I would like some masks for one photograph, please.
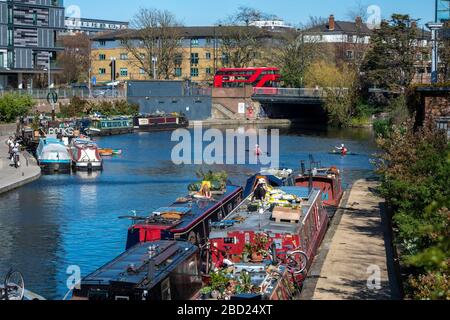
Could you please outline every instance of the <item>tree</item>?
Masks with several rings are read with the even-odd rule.
[[[415,69],[414,65],[417,54],[422,50],[417,40],[418,38],[415,20],[406,15],[394,14],[390,21],[384,21],[381,25],[380,29],[374,31],[371,41],[372,47],[366,55],[361,68],[363,73],[362,82],[366,88],[375,86],[379,88],[388,89],[395,92],[404,92],[406,88],[410,85],[415,74]]]
[[[266,60],[270,64],[279,67],[281,71],[283,81],[285,86],[294,88],[303,87],[305,83],[305,75],[306,71],[313,61],[323,58],[327,54],[327,50],[321,50],[325,48],[313,40],[305,41],[305,37],[302,31],[290,31],[278,35],[274,41],[276,41],[277,45],[272,46],[272,49]]]
[[[228,17],[225,21],[219,22],[222,27],[220,28],[222,63],[224,67],[233,67],[237,68],[248,67],[252,64],[254,64],[258,57],[257,53],[261,52],[261,48],[265,45],[266,33],[261,29],[250,24],[253,22],[261,19],[267,15],[256,9],[245,7],[240,7],[234,15]]]
[[[64,51],[57,56],[57,62],[63,71],[59,76],[60,82],[69,84],[76,82],[83,82],[88,80],[88,73],[90,65],[90,41],[88,36],[82,33],[78,33],[74,35],[61,36],[59,40],[61,41],[64,48]]]
[[[330,123],[337,126],[346,126],[350,124],[351,117],[355,115],[357,76],[356,71],[345,64],[339,67],[334,62],[320,60],[313,63],[306,69],[305,80],[307,86],[312,88],[316,87],[320,87],[324,90],[325,96],[325,107],[329,117]]]
[[[181,47],[182,35],[180,28],[181,24],[171,12],[164,10],[142,8],[133,18],[131,25],[134,30],[125,34],[121,40],[128,53],[132,56],[131,63],[140,68],[150,77],[154,77],[153,64],[153,59],[157,58],[156,65],[156,77],[159,79],[171,79],[174,75],[173,71],[176,64],[176,59]]]
[[[28,95],[23,95],[16,93],[8,93],[0,97],[0,122],[6,122],[6,123],[15,121],[18,117],[27,115],[36,104],[34,100]]]

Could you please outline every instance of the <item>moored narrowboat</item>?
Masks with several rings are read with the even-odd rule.
[[[133,121],[130,117],[118,117],[114,118],[97,118],[91,119],[90,127],[84,131],[90,136],[106,136],[124,134],[130,133],[134,132]]]
[[[97,171],[103,169],[103,161],[99,153],[98,147],[96,143],[90,140],[82,139],[73,139],[71,145],[72,159],[72,163],[75,170],[84,171]]]
[[[156,241],[151,243],[142,243],[128,250],[107,264],[82,279],[79,288],[74,290],[72,300],[129,300],[133,301],[154,300],[189,300],[199,291],[202,285],[202,278],[200,272],[199,248],[188,242],[170,241]]]
[[[134,117],[134,129],[145,132],[162,131],[174,130],[181,128],[185,128],[189,126],[189,122],[186,116],[183,114],[173,113],[175,114],[150,115],[141,115]]]
[[[330,217],[333,217],[343,197],[344,191],[342,185],[342,178],[340,170],[333,166],[334,167],[306,170],[301,172],[295,176],[295,186],[319,189],[322,191],[322,199]]]
[[[41,168],[44,173],[70,173],[71,169],[72,158],[68,148],[64,144],[61,140],[54,138],[41,138],[38,146],[36,152],[37,160],[38,164]]]
[[[179,199],[170,206],[158,209],[154,211],[147,217],[131,217],[137,222],[128,230],[127,243],[126,248],[128,249],[139,243],[163,240],[170,240],[187,241],[193,244],[201,246],[207,243],[210,229],[210,224],[216,222],[220,221],[241,203],[243,199],[243,192],[242,188],[238,186],[228,185],[223,190],[214,192],[210,198],[198,197],[195,192],[191,193],[187,196]]]
[[[254,193],[249,196],[229,215],[221,222],[213,225],[210,234],[210,261],[212,261],[211,269],[237,266],[242,264],[261,265],[274,265],[278,267],[286,267],[291,274],[291,281],[282,287],[300,288],[315,257],[328,228],[329,218],[323,204],[321,190],[298,187],[287,187],[271,188],[265,181],[267,192],[263,200],[254,200]],[[267,271],[261,271],[258,278],[262,280],[261,274]],[[273,295],[269,294],[265,297],[272,299]]]

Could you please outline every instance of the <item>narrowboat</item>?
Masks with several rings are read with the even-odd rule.
[[[149,300],[189,300],[199,291],[202,285],[202,278],[200,272],[200,265],[199,248],[188,242],[170,241],[156,241],[151,243],[141,243],[128,250],[113,260],[82,279],[79,288],[74,290],[72,300],[95,300],[99,301],[112,300],[138,301]]]
[[[153,212],[147,217],[131,217],[136,223],[128,230],[127,243],[126,248],[129,249],[139,243],[163,240],[172,240],[187,241],[193,244],[200,246],[207,244],[211,223],[220,221],[241,203],[243,199],[243,192],[242,187],[230,185],[227,185],[222,191],[214,192],[211,198],[199,198],[195,193],[191,193],[187,196],[179,199],[170,206],[158,209]]]
[[[300,288],[315,257],[328,228],[329,218],[322,201],[322,190],[299,187],[286,187],[272,188],[266,183],[268,191],[263,200],[253,200],[254,193],[249,196],[229,215],[220,222],[212,225],[212,229],[209,236],[210,240],[210,256],[207,260],[212,262],[208,267],[213,270],[225,266],[247,264],[259,266],[264,265],[269,266],[286,267],[291,274],[289,283],[277,283],[283,287],[279,290],[289,290],[286,288]],[[267,273],[266,269],[258,273],[255,277],[263,283],[261,274]],[[264,297],[271,299],[276,297],[270,292]],[[278,272],[280,279],[284,279],[283,272]]]
[[[82,139],[74,139],[71,144],[72,160],[72,164],[75,170],[82,171],[97,171],[103,169],[103,161],[99,153],[99,150],[97,144],[90,140]]]
[[[130,133],[134,132],[133,121],[130,117],[118,117],[116,118],[96,118],[92,119],[89,128],[84,131],[90,136],[106,136],[124,134]]]
[[[189,122],[184,114],[179,114],[175,113],[173,114],[151,115],[141,115],[134,117],[134,129],[145,132],[162,131],[166,131],[173,130],[181,128],[185,128],[189,126]]]
[[[342,185],[342,179],[340,170],[333,166],[334,167],[306,170],[302,170],[299,174],[295,176],[295,186],[319,189],[322,191],[322,199],[330,217],[333,217],[342,199],[344,193]]]
[[[37,160],[38,164],[41,168],[44,173],[70,173],[71,169],[72,158],[68,148],[64,144],[61,140],[54,138],[41,138],[38,146],[36,152]]]

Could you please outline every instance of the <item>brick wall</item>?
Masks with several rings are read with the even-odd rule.
[[[450,117],[450,95],[448,94],[441,96],[427,96],[424,98],[425,108],[425,117],[426,121],[435,120],[442,117]]]

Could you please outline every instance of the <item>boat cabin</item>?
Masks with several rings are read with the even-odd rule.
[[[126,248],[128,249],[141,242],[148,242],[160,240],[175,240],[188,241],[193,244],[198,245],[206,244],[208,239],[210,228],[210,224],[220,221],[242,202],[242,195],[243,191],[241,187],[228,185],[223,192],[215,192],[210,199],[206,198],[199,198],[192,194],[179,199],[168,207],[160,208],[151,213],[148,217],[144,217],[128,230],[127,244]]]
[[[326,168],[309,170],[299,174],[295,176],[295,185],[301,187],[310,187],[322,190],[322,199],[326,207],[327,206],[336,208],[338,207],[343,196],[342,180],[340,172],[335,166],[330,168]]]
[[[294,186],[294,175],[292,169],[282,169],[284,170],[276,169],[265,169],[248,179],[244,191],[244,198],[246,198],[252,194],[257,184],[260,179],[265,179],[267,182],[267,184],[273,187],[290,186]]]
[[[163,241],[157,241],[150,244],[140,244],[130,249],[102,267],[82,279],[79,289],[74,290],[72,300],[131,300],[135,301],[150,300],[187,300],[192,298],[200,289],[202,285],[202,279],[200,274],[199,249],[193,245],[187,242]]]
[[[188,119],[182,114],[163,114],[161,115],[139,115],[134,118],[134,128],[143,131],[155,131],[174,130],[180,128],[184,128],[188,127],[189,123]]]
[[[91,124],[88,130],[90,135],[97,136],[102,136],[123,134],[130,133],[134,130],[133,124],[133,120],[127,117],[123,117],[119,118],[96,118],[91,120]]]

